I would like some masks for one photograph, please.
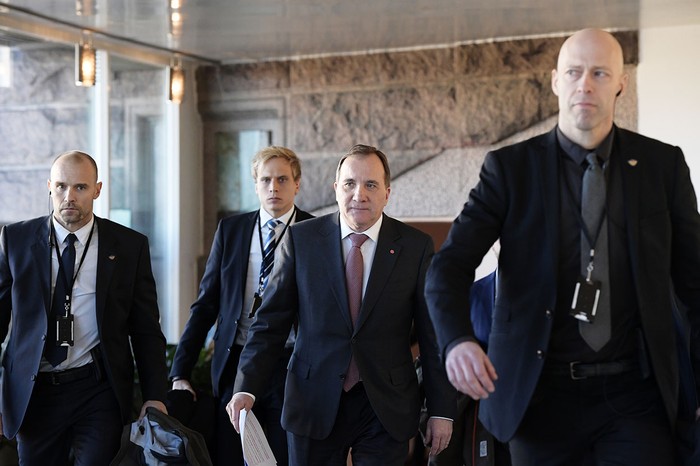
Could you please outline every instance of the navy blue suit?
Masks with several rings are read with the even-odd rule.
[[[211,456],[221,462],[242,461],[240,442],[225,412],[225,407],[231,397],[241,346],[234,344],[242,312],[249,312],[250,303],[244,303],[251,241],[257,234],[259,210],[222,219],[218,226],[200,285],[198,298],[190,307],[190,316],[180,340],[169,376],[190,379],[193,368],[197,362],[209,330],[216,324],[214,338],[214,352],[211,365],[212,390],[218,404],[216,427],[217,444],[216,451]],[[275,410],[281,410],[285,368],[289,357],[281,348],[278,354],[278,372],[266,380],[269,390],[268,409],[276,411],[268,413],[269,422],[277,425],[275,437],[270,439],[277,458],[284,463],[286,448],[285,434],[279,426],[280,413]],[[300,222],[311,218],[312,214],[296,209],[294,222]],[[262,424],[266,424],[264,416],[256,410]],[[257,407],[262,410],[266,403],[260,402]]]
[[[152,274],[148,241],[144,235],[111,221],[95,217],[99,237],[95,305],[102,360],[107,381],[119,406],[123,425],[131,422],[133,413],[134,361],[136,362],[143,399],[165,401],[167,390],[167,368],[165,362],[166,343],[160,327],[155,282]],[[47,333],[47,317],[51,302],[49,228],[50,217],[41,217],[3,227],[0,242],[0,340],[5,340],[11,319],[12,328],[6,350],[3,356],[2,392],[2,415],[4,434],[13,438],[21,429],[35,385]],[[76,400],[82,404],[90,400]]]
[[[334,428],[343,392],[344,376],[353,354],[363,381],[362,385],[374,413],[386,432],[396,441],[405,442],[417,434],[421,399],[410,347],[411,326],[415,324],[421,355],[429,415],[454,419],[456,405],[455,394],[440,364],[433,330],[424,298],[424,276],[434,249],[430,237],[392,218],[384,216],[371,269],[356,326],[352,324],[348,304],[338,212],[294,225],[281,244],[270,283],[241,357],[235,390],[258,394],[265,390],[266,381],[274,366],[274,357],[281,349],[294,322],[298,319],[297,341],[289,364],[282,421],[284,428],[297,436],[312,439],[326,439]]]

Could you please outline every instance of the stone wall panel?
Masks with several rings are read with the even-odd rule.
[[[200,100],[216,99],[227,93],[235,93],[265,90],[279,91],[289,88],[289,72],[290,62],[272,62],[237,64],[218,67],[210,66],[198,68],[197,76],[198,96]]]
[[[460,110],[465,116],[465,122],[461,132],[463,146],[491,144],[510,136],[556,113],[557,103],[550,86],[549,73],[540,73],[522,77],[504,77],[488,78],[464,82],[459,88],[460,98]]]

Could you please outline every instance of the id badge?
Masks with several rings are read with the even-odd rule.
[[[595,319],[598,304],[601,291],[601,282],[593,280],[589,281],[584,277],[580,276],[576,282],[571,308],[570,315],[583,322],[593,323]]]
[[[260,306],[262,302],[262,297],[257,293],[255,293],[253,299],[253,300],[249,314],[248,318],[252,318],[254,317],[256,312]]]
[[[56,316],[56,333],[57,337],[56,346],[74,346],[74,318],[73,314],[70,314],[66,316]]]

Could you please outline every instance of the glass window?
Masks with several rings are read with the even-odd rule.
[[[218,187],[217,199],[219,208],[218,217],[225,216],[235,212],[255,210],[259,207],[259,201],[256,194],[250,168],[252,159],[259,150],[270,145],[271,141],[271,132],[264,130],[241,130],[243,131],[219,132],[215,133],[216,143]]]
[[[48,214],[50,210],[46,184],[53,159],[61,152],[72,149],[90,151],[89,143],[90,105],[92,97],[92,89],[75,86],[74,67],[74,47],[43,41],[6,31],[0,31],[0,123],[0,198],[3,206],[0,212],[0,225]]]
[[[160,309],[163,317],[167,314],[166,297],[168,271],[165,265],[166,229],[166,176],[169,156],[167,152],[164,96],[166,95],[164,69],[111,56],[110,63],[109,101],[110,143],[109,166],[110,219],[134,229],[148,236],[153,270],[157,286]]]

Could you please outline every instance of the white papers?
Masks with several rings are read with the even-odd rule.
[[[239,424],[244,458],[247,466],[275,466],[277,463],[261,426],[259,422],[252,411],[240,410]]]

